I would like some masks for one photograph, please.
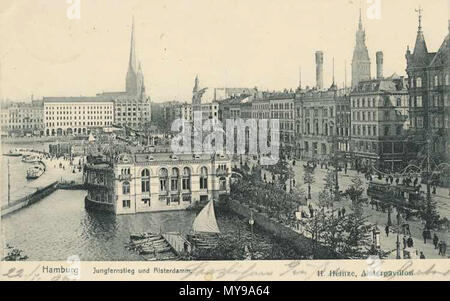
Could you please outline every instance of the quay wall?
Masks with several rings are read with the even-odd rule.
[[[31,205],[39,201],[52,193],[56,190],[57,190],[57,181],[54,182],[44,187],[39,189],[35,192],[29,195],[19,199],[13,202],[11,205],[2,207],[1,214],[2,217],[6,215],[14,212],[18,210]]]
[[[1,143],[14,144],[28,143],[39,142],[43,143],[46,142],[64,142],[75,140],[87,140],[87,135],[86,137],[78,136],[43,136],[39,137],[1,137]]]
[[[316,253],[318,258],[323,259],[339,259],[339,256],[324,246],[320,245],[317,246],[317,250],[314,252],[313,240],[299,233],[275,220],[268,217],[261,213],[257,212],[253,209],[253,218],[256,225],[280,239],[288,241],[293,244],[293,247],[299,252],[306,255]],[[243,204],[242,204],[235,200],[228,200],[227,202],[228,208],[232,210],[235,213],[245,218],[250,218],[251,214],[250,208]]]

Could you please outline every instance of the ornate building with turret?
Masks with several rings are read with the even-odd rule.
[[[356,42],[353,54],[352,63],[352,88],[356,88],[360,81],[369,80],[371,76],[370,68],[371,64],[367,48],[365,42],[366,36],[365,31],[363,27],[361,13],[360,11],[360,15],[358,29],[356,33]]]
[[[437,154],[448,154],[450,127],[450,36],[450,20],[449,23],[449,32],[437,52],[430,52],[428,51],[422,27],[422,10],[419,8],[419,22],[416,40],[413,52],[408,48],[406,54],[407,66],[406,71],[408,75],[409,91],[409,101],[411,129],[415,141],[424,143],[427,139],[430,143],[430,151]],[[419,147],[418,151],[425,151]]]

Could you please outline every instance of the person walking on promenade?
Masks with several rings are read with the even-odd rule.
[[[442,241],[442,256],[446,256],[446,250],[447,246],[446,241]]]
[[[346,211],[344,207],[342,209],[342,217],[346,216],[345,215],[345,213]]]
[[[386,236],[389,237],[389,225],[386,225],[385,230]]]
[[[407,244],[409,248],[412,248],[414,246],[414,242],[411,236],[410,235],[407,241]]]
[[[438,247],[439,238],[438,237],[435,232],[433,238],[433,243],[435,247],[436,250]]]
[[[405,235],[403,237],[403,249],[406,249],[407,247],[407,239]]]
[[[422,233],[423,238],[424,240],[424,244],[426,244],[427,240],[427,232],[425,228]]]
[[[423,252],[421,250],[420,255],[420,259],[425,259],[425,256]]]

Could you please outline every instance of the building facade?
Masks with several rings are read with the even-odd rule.
[[[88,134],[94,129],[103,127],[113,125],[114,121],[114,105],[113,101],[103,99],[96,97],[44,97],[44,115],[45,136],[77,135],[84,135]]]
[[[30,102],[22,102],[2,104],[0,112],[0,127],[2,136],[21,136],[30,135],[39,136],[44,134],[44,124],[43,120],[44,116],[44,107],[42,101],[32,101]]]
[[[449,153],[450,117],[450,26],[449,20],[449,33],[445,38],[441,46],[437,52],[429,52],[427,47],[422,28],[421,20],[422,16],[419,14],[419,23],[415,45],[413,52],[408,49],[406,53],[407,69],[410,99],[409,100],[411,127],[411,132],[415,140],[422,143],[429,141],[431,152],[445,156]],[[416,150],[420,151],[420,147]]]
[[[132,213],[177,210],[183,210],[198,202],[204,203],[212,199],[218,200],[220,196],[230,192],[231,161],[227,155],[175,155],[168,153],[154,153],[150,154],[121,154],[112,162],[88,162],[85,167],[84,176],[84,181],[88,189],[88,194],[85,200],[86,206],[120,214],[128,214]]]
[[[395,170],[403,167],[404,162],[410,155],[406,134],[409,127],[409,120],[408,91],[406,86],[406,82],[403,77],[397,77],[394,75],[393,77],[361,81],[351,94],[351,100],[352,154],[356,166],[369,166],[391,170]]]

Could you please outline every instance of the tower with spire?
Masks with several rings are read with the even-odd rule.
[[[353,54],[352,63],[352,88],[356,87],[360,81],[367,80],[371,79],[370,67],[371,63],[365,41],[366,37],[365,31],[363,27],[361,9],[360,10],[358,29],[356,33],[356,42]]]
[[[132,23],[129,60],[128,69],[126,77],[126,90],[127,94],[139,97],[140,99],[141,97],[145,98],[145,92],[144,79],[141,64],[138,60],[136,56],[135,41],[135,33],[134,18],[133,16]]]

